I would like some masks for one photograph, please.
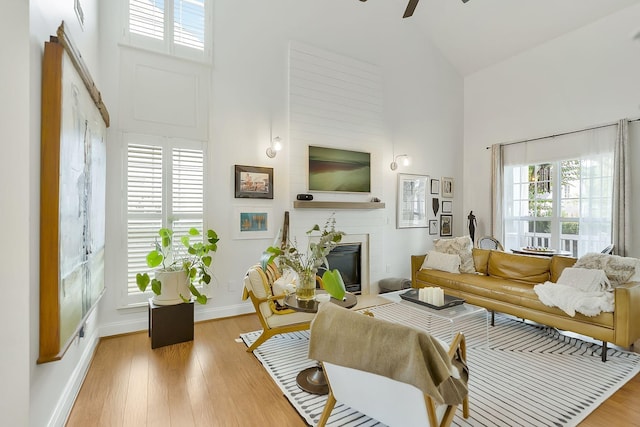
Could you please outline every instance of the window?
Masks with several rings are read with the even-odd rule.
[[[189,229],[193,227],[202,232],[204,228],[203,220],[204,168],[204,153],[202,143],[130,134],[124,137],[127,144],[127,166],[126,170],[127,194],[127,303],[141,302],[150,296],[141,294],[137,287],[135,277],[137,273],[148,271],[146,263],[146,255],[154,246],[159,228],[166,227],[173,229],[176,243],[180,246],[180,237],[187,234]]]
[[[137,46],[173,55],[195,59],[204,59],[210,57],[210,44],[209,38],[210,30],[209,17],[210,0],[128,0],[127,30],[126,34],[130,43]]]
[[[504,147],[503,184],[503,210],[502,214],[505,248],[514,249],[529,246],[551,248],[570,252],[573,256],[578,257],[588,252],[599,252],[612,242],[613,162],[613,146],[615,138],[615,129],[584,131],[566,138],[551,138]]]

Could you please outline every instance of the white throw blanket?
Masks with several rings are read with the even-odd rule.
[[[587,316],[594,316],[602,312],[614,312],[614,297],[613,292],[608,291],[611,286],[603,270],[576,268],[566,268],[561,275],[557,283],[547,282],[535,286],[534,290],[541,302],[550,307],[558,307],[572,317],[578,312]]]

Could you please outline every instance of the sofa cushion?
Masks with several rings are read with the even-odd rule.
[[[613,287],[619,286],[627,282],[635,273],[637,263],[637,259],[628,257],[624,257],[599,253],[587,253],[576,261],[574,267],[579,267],[583,268],[604,270]]]
[[[543,283],[549,280],[551,259],[547,257],[542,257],[512,254],[498,251],[492,251],[489,257],[488,268],[488,275],[505,279],[518,281],[533,284]]]
[[[460,273],[460,269],[461,261],[460,256],[456,254],[451,254],[443,253],[435,251],[429,251],[426,256],[423,264],[422,268],[439,270],[448,272],[453,273]]]
[[[491,250],[478,248],[473,248],[472,253],[474,264],[475,270],[479,273],[485,275],[487,274],[487,268],[489,256],[491,254]]]
[[[434,246],[436,251],[443,253],[459,255],[461,260],[460,271],[462,273],[474,273],[475,271],[472,253],[473,243],[470,236],[465,236],[449,239],[440,239],[434,240]]]

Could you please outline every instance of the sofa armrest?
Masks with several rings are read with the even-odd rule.
[[[622,346],[629,346],[635,341],[640,338],[640,282],[629,282],[615,288],[614,293],[615,297],[614,320],[615,334],[616,344]]]
[[[416,281],[416,274],[420,269],[426,257],[426,254],[422,255],[412,255],[411,258],[411,275],[412,287],[415,287]]]

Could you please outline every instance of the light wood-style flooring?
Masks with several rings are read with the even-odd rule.
[[[261,329],[257,317],[253,314],[198,323],[195,326],[194,341],[151,350],[149,339],[146,332],[106,338],[100,342],[67,424],[71,427],[102,426],[280,426],[294,427],[306,425],[255,357],[245,351],[246,345],[235,341],[241,333]],[[624,426],[640,426],[640,375],[629,382],[581,423],[579,427]]]

